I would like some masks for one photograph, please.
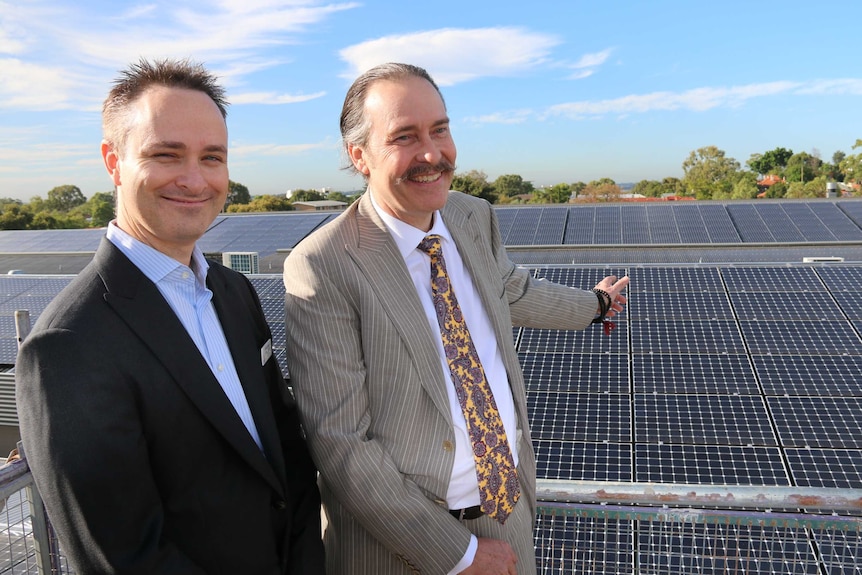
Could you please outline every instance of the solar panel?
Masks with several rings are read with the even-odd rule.
[[[564,239],[564,244],[582,244],[584,245],[593,243],[593,239],[595,226],[595,207],[570,207],[569,210]]]
[[[840,307],[840,312],[849,319],[854,320],[862,319],[862,292],[846,292],[834,294],[834,298]]]
[[[862,450],[848,449],[787,449],[786,453],[789,469],[795,485],[807,487],[840,488],[851,488],[858,489],[862,488]]]
[[[644,244],[651,243],[650,232],[646,206],[642,205],[625,205],[620,207],[622,242],[625,244]]]
[[[818,275],[829,290],[833,292],[862,292],[862,267],[850,266],[840,266],[836,267],[825,267],[817,268],[814,272]]]
[[[676,293],[699,292],[725,292],[716,268],[668,267],[657,267],[641,268],[631,268],[629,275],[631,279],[628,289],[632,292],[665,292]]]
[[[653,354],[648,355],[634,354],[632,358],[632,378],[635,383],[634,392],[641,394],[700,394],[751,395],[760,393],[757,382],[747,357],[743,355],[675,355]]]
[[[619,244],[622,240],[621,218],[620,207],[616,206],[600,206],[595,208],[595,223],[593,244]]]
[[[533,439],[585,442],[631,443],[631,409],[628,395],[606,394],[589,394],[533,391],[527,393],[527,405],[530,422],[530,428]]]
[[[638,444],[635,447],[635,481],[661,483],[735,485],[785,485],[789,484],[779,449],[775,447],[724,445]]]
[[[263,257],[275,253],[280,249],[294,248],[301,240],[331,217],[332,213],[276,213],[272,214],[260,214],[224,216],[210,228],[197,243],[205,253],[220,253],[232,251],[256,251]]]
[[[534,439],[537,463],[537,476],[548,479],[596,481],[632,481],[632,456],[630,443],[580,443],[569,441]]]
[[[783,292],[798,291],[802,292],[823,291],[824,287],[812,268],[804,267],[783,268],[777,266],[773,267],[735,267],[721,268],[720,272],[729,292],[752,292],[759,295],[765,292]]]
[[[532,243],[535,245],[561,245],[564,236],[568,209],[564,207],[546,207],[541,209],[541,216]]]
[[[813,212],[835,238],[840,241],[857,241],[862,240],[862,229],[855,223],[833,202],[826,203],[816,202],[811,202],[806,204],[809,209]]]
[[[712,242],[700,209],[697,205],[683,205],[672,205],[675,220],[677,224],[681,242],[692,244],[704,244]],[[732,224],[730,226],[732,230]]]
[[[713,243],[737,243],[742,241],[739,232],[730,215],[726,207],[721,205],[698,205],[700,212],[707,231]]]
[[[575,331],[566,331],[531,328],[524,328],[517,350],[523,352],[600,353],[625,353],[627,348],[627,326],[625,321],[615,321],[616,328],[609,337],[602,336],[602,327],[596,324],[588,326],[585,330]]]
[[[514,222],[515,216],[517,212],[517,209],[511,208],[495,208],[494,210],[498,223],[498,227],[500,235],[504,242]]]
[[[810,203],[782,202],[779,206],[786,213],[787,217],[800,231],[806,241],[816,242],[833,241],[837,241],[836,237],[812,209]]]
[[[729,295],[737,317],[741,320],[836,320],[845,318],[842,311],[828,294],[824,292],[813,297],[811,293],[803,292],[764,292],[760,294],[736,292]]]
[[[722,320],[712,321],[691,321],[687,320],[665,321],[652,321],[638,320],[632,321],[631,338],[632,336],[631,350],[635,353],[650,353],[709,354],[738,354],[745,353],[745,348],[735,322]]]
[[[505,245],[533,245],[536,232],[541,215],[541,210],[525,208],[519,208],[516,211],[515,219],[509,232],[504,238]]]
[[[733,222],[740,236],[744,242],[774,242],[775,238],[769,230],[753,204],[731,204],[726,207],[727,211]]]
[[[789,218],[787,214],[779,203],[767,203],[765,204],[754,204],[753,207],[756,210],[775,241],[788,243],[791,242],[800,242],[806,239],[802,232],[798,229],[794,221]]]
[[[553,391],[591,393],[628,393],[630,388],[628,362],[627,355],[607,354],[569,354],[547,353],[520,353],[519,357],[522,367],[527,391]]]
[[[758,355],[751,357],[764,394],[779,396],[819,395],[850,396],[862,396],[862,356],[840,355]]]
[[[862,449],[862,397],[768,397],[767,402],[774,418],[776,429],[782,444],[786,447],[815,447],[843,449]]]
[[[693,319],[702,320],[717,319],[730,320],[734,319],[734,314],[726,294],[707,292],[682,291],[677,293],[669,292],[647,292],[637,293],[635,297],[630,297],[628,307],[629,318],[633,320],[666,320]]]
[[[777,442],[770,423],[766,408],[761,397],[755,396],[681,395],[636,394],[634,400],[635,428],[635,441],[639,443],[669,443],[692,444],[777,446]]]
[[[674,213],[672,206],[668,205],[649,205],[647,211],[650,239],[652,243],[661,244],[675,244],[680,243],[681,239]]]
[[[753,354],[842,355],[862,355],[862,343],[850,322],[841,321],[741,321],[740,326],[749,350]]]
[[[627,269],[617,267],[599,268],[580,268],[540,268],[535,272],[536,277],[546,279],[555,283],[559,283],[567,286],[582,289],[591,289],[602,279],[607,276],[613,275],[619,278],[627,274]]]

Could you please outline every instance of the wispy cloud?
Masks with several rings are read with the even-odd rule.
[[[357,2],[329,2],[317,0],[223,0],[212,2],[201,0],[160,0],[122,7],[116,12],[95,13],[82,7],[69,4],[59,6],[48,3],[11,3],[0,0],[0,108],[40,111],[72,108],[92,109],[100,103],[106,85],[119,69],[143,56],[150,58],[188,56],[204,61],[229,85],[241,85],[244,75],[289,61],[289,55],[267,56],[267,51],[276,46],[287,46],[301,42],[304,34],[335,13],[359,7]],[[289,95],[271,94],[265,101],[273,103],[291,103],[305,100]]]
[[[253,145],[231,144],[230,151],[231,158],[241,158],[258,155],[272,156],[295,155],[311,150],[326,149],[335,149],[339,145],[328,139],[321,142],[314,143],[292,144],[259,144]]]
[[[236,94],[230,97],[231,104],[265,104],[269,105],[288,104],[298,103],[320,98],[325,96],[326,92],[322,91],[312,94],[300,94],[296,95],[286,94],[279,94],[272,92],[253,92]]]
[[[591,76],[595,73],[597,68],[604,64],[610,56],[613,50],[609,48],[599,52],[586,54],[581,57],[577,62],[568,67],[575,71],[569,77],[569,79],[576,80],[582,79]]]
[[[534,32],[514,27],[496,27],[492,28],[461,29],[449,28],[382,37],[342,49],[339,54],[351,67],[343,76],[352,79],[376,65],[390,61],[409,62],[426,68],[438,84],[446,86],[464,82],[481,77],[501,77],[515,75],[531,69],[547,61],[552,48],[562,42],[556,36]]]
[[[862,95],[862,79],[837,79],[833,80],[817,80],[805,82],[781,81],[751,84],[729,87],[702,87],[680,92],[661,91],[644,94],[633,94],[611,99],[569,102],[553,105],[541,110],[519,110],[499,112],[466,118],[466,122],[509,124],[521,123],[531,120],[546,120],[552,117],[563,117],[573,120],[595,119],[610,115],[622,117],[634,114],[642,114],[651,112],[685,110],[695,112],[704,112],[718,108],[734,108],[743,106],[750,100],[785,94],[799,96],[822,95]]]

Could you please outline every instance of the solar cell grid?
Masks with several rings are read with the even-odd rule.
[[[637,573],[634,565],[633,522],[628,520],[620,520],[586,517],[572,517],[560,515],[540,515],[534,530],[538,573],[545,574],[555,573],[566,574],[616,575],[622,573]]]
[[[816,242],[829,241],[835,241],[837,238],[827,227],[815,213],[807,203],[796,203],[787,202],[779,204],[788,217],[803,235],[806,241]]]
[[[627,336],[627,323],[623,321],[615,321],[616,327],[609,336],[604,336],[602,332],[602,326],[596,324],[588,326],[585,330],[569,331],[550,330],[533,328],[524,328],[517,351],[524,352],[542,352],[611,354],[626,353],[628,347]]]
[[[787,449],[786,454],[790,471],[795,485],[810,487],[837,488],[851,488],[858,489],[862,488],[862,451],[855,449],[847,450],[825,449]]]
[[[806,356],[794,355],[758,355],[751,357],[764,394],[779,396],[818,395],[851,396],[862,396],[862,356],[832,355],[810,355]]]
[[[670,395],[647,395],[637,394],[634,399],[635,421],[635,441],[639,443],[664,443],[773,446],[777,445],[762,398],[755,396]]]
[[[584,394],[535,391],[527,393],[527,403],[531,434],[534,440],[555,440],[600,443],[598,442],[631,443],[631,423],[630,403],[627,395],[599,394]]]
[[[610,275],[614,275],[618,277],[622,277],[628,273],[626,268],[612,267],[604,267],[600,268],[594,267],[585,268],[581,267],[575,268],[552,268],[544,267],[536,270],[535,276],[539,278],[544,278],[550,281],[571,287],[582,289],[591,289],[603,278]]]
[[[862,355],[862,343],[850,322],[839,321],[741,321],[740,326],[750,353],[755,354],[837,355]]]
[[[778,447],[737,446],[729,445],[694,445],[638,444],[634,446],[635,460],[635,481],[661,483],[735,485],[788,485],[789,483]]]
[[[786,447],[814,447],[844,449],[862,449],[862,398],[856,397],[767,397],[766,399],[774,419],[776,428],[782,445]]]
[[[0,337],[0,365],[14,365],[16,361],[18,346],[17,338],[13,337]]]
[[[717,354],[740,354],[746,351],[735,322],[722,320],[704,321],[679,320],[673,321],[654,321],[639,320],[631,322],[631,349],[633,353],[644,353]]]
[[[775,239],[758,213],[753,205],[749,204],[732,204],[726,206],[727,211],[733,222],[741,238],[745,242],[774,242]]]
[[[583,208],[570,207],[569,210],[564,239],[564,244],[589,244],[593,243],[593,239],[595,223],[595,207],[581,207]]]
[[[564,207],[546,207],[542,208],[540,220],[534,236],[533,245],[560,245],[563,240],[568,209]]]
[[[752,292],[759,294],[766,292],[797,292],[824,291],[824,286],[812,268],[806,267],[753,267],[731,267],[721,268],[720,272],[729,292]]]
[[[552,391],[602,393],[628,393],[630,388],[629,380],[628,359],[626,355],[616,354],[563,354],[541,353],[521,353],[519,357],[524,375],[527,391]]]
[[[541,210],[537,210],[528,208],[519,208],[516,212],[515,218],[511,228],[508,233],[504,238],[505,245],[533,245],[536,232],[541,215]]]
[[[701,394],[750,395],[759,394],[759,389],[747,356],[741,355],[673,355],[655,354],[645,355],[637,354],[632,357],[633,379],[635,383],[634,392],[641,394],[657,393],[662,394],[679,394],[696,393]]]
[[[840,201],[836,202],[836,206],[844,212],[848,217],[852,221],[859,227],[862,228],[862,202],[856,201]]]
[[[505,240],[513,224],[517,210],[513,208],[506,208],[504,209],[498,208],[493,209],[498,222],[498,227],[502,239]]]
[[[629,299],[628,308],[629,318],[633,320],[675,320],[679,319],[696,320],[708,320],[717,319],[730,320],[734,318],[733,311],[726,295],[722,293],[683,291],[678,293],[666,292],[640,292]]]
[[[743,241],[726,208],[720,205],[701,205],[696,207],[698,207],[706,229],[712,242],[715,243],[737,243]],[[677,206],[678,209],[683,206]]]
[[[833,294],[839,306],[841,316],[853,320],[857,320],[862,319],[862,292],[842,292]]]
[[[631,268],[629,290],[635,292],[669,292],[673,293],[688,292],[724,292],[717,269],[682,267],[637,267]]]
[[[779,204],[756,204],[753,206],[760,216],[765,225],[773,237],[775,241],[782,242],[800,242],[806,240],[805,236],[801,232]]]
[[[584,443],[569,441],[534,439],[537,463],[537,477],[545,479],[595,481],[632,481],[632,457],[630,444],[608,443]]]
[[[814,271],[822,280],[828,289],[833,292],[862,292],[862,267],[851,266],[817,267]]]
[[[837,240],[842,241],[857,241],[862,239],[862,230],[859,226],[849,219],[845,213],[839,209],[835,203],[828,203],[810,202],[808,206],[824,224]]]
[[[601,206],[596,208],[594,242],[596,244],[617,244],[621,243],[621,229],[620,208],[615,206]]]
[[[734,292],[730,296],[737,318],[741,320],[836,320],[844,317],[840,309],[826,291],[818,292],[769,292],[761,295],[750,293]]]
[[[19,295],[9,299],[0,304],[0,314],[12,314],[18,310],[24,310],[29,311],[31,323],[35,323],[36,320],[55,296],[51,295],[41,295],[19,294]]]
[[[274,277],[268,276],[250,276],[249,279],[261,299],[268,298],[278,299],[283,302],[285,289],[281,276]]]

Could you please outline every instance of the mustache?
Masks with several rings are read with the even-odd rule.
[[[418,176],[440,172],[444,173],[449,172],[454,172],[456,168],[454,164],[444,159],[433,166],[421,165],[415,165],[405,171],[397,180],[398,183]]]

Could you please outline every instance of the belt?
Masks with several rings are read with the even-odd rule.
[[[449,513],[454,517],[460,521],[463,520],[472,520],[477,519],[484,514],[480,505],[469,507],[469,508],[449,510]]]

